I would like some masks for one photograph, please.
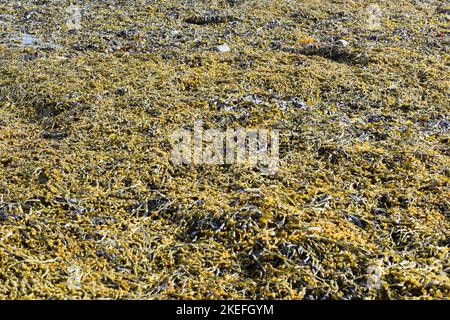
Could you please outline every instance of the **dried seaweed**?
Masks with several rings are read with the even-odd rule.
[[[114,1],[77,1],[83,16],[80,30],[66,25],[68,1],[0,1],[0,253],[0,299],[381,299],[450,299],[449,135],[447,21],[440,1],[378,1],[380,21],[366,17],[377,10],[364,1],[129,1],[123,6]],[[205,128],[256,128],[280,130],[280,169],[273,175],[262,175],[258,168],[244,165],[176,165],[170,161],[170,135],[177,129],[192,129],[196,120],[202,120]],[[232,49],[228,53],[211,50],[224,42]],[[183,20],[192,16],[196,26]]]

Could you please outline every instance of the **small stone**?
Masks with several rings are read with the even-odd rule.
[[[349,43],[347,43],[349,42],[343,39],[338,39],[336,43],[341,46],[348,46]]]
[[[231,49],[228,45],[224,44],[222,45],[216,46],[216,51],[221,52],[230,52],[231,50]]]

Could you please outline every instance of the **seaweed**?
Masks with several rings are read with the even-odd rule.
[[[345,63],[351,65],[358,64],[363,66],[368,64],[369,60],[366,54],[362,53],[358,53],[344,47],[338,45],[332,44],[313,44],[307,46],[303,48],[282,48],[283,51],[291,53],[300,54],[308,56],[319,56],[337,62]]]
[[[375,8],[365,1],[289,1],[285,0],[207,1],[128,1],[126,6],[112,0],[75,2],[81,9],[81,28],[66,23],[70,0],[52,1],[0,1],[0,250],[0,299],[446,299],[450,298],[450,222],[448,190],[450,175],[448,84],[448,45],[445,9],[439,1],[379,0]],[[192,130],[199,119],[205,128],[223,130],[240,128],[280,130],[279,169],[267,176],[251,164],[177,165],[171,161],[171,135],[177,130]],[[212,49],[224,43],[232,50],[223,53]]]
[[[216,15],[210,14],[211,15],[196,16],[192,16],[183,20],[187,23],[201,25],[215,24],[228,23],[228,22],[236,20],[233,16]]]

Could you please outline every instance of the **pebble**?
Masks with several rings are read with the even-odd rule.
[[[224,44],[222,45],[216,46],[216,51],[221,52],[230,52],[231,50],[231,49],[228,45]]]
[[[345,46],[344,47],[349,45],[348,41],[342,39],[338,39],[336,43],[341,46]]]

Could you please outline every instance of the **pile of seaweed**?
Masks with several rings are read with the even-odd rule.
[[[55,1],[38,0],[17,2],[0,1],[0,224],[0,299],[24,298],[235,299],[427,299],[450,298],[450,233],[449,192],[450,173],[448,88],[449,82],[448,30],[449,8],[436,1],[338,1],[243,0],[239,1]],[[174,165],[170,160],[170,134],[180,128],[192,126],[198,118],[207,128],[271,128],[280,130],[280,169],[273,175],[263,175],[258,168],[241,165]],[[73,5],[81,9],[81,28],[67,23]],[[231,52],[218,52],[215,47],[227,43]]]

